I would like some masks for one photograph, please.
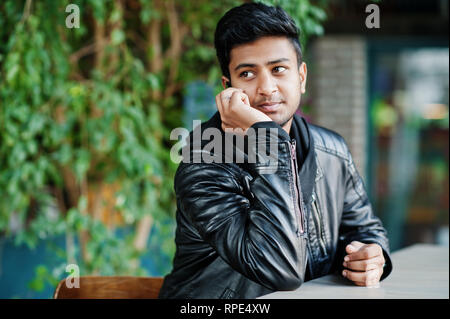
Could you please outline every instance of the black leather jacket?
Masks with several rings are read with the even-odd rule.
[[[295,115],[290,136],[279,126],[273,122],[258,122],[252,127],[276,128],[276,136],[271,135],[278,143],[278,160],[276,173],[267,173],[268,166],[260,164],[210,163],[181,163],[175,177],[175,189],[177,200],[176,252],[171,273],[166,276],[159,298],[253,298],[279,290],[292,290],[298,288],[304,281],[326,275],[342,269],[345,246],[354,240],[369,243],[377,243],[382,247],[386,262],[382,279],[390,273],[392,268],[386,232],[378,218],[374,215],[362,182],[343,138],[332,131],[308,123],[302,118]],[[210,127],[221,128],[220,116],[217,112],[208,122],[202,124],[202,131]],[[300,169],[296,169],[296,161],[301,156],[303,160]],[[294,143],[302,145],[293,157]],[[257,136],[258,143],[264,142],[267,136]]]

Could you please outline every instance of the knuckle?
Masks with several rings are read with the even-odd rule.
[[[372,285],[376,285],[379,281],[380,277],[379,278],[378,274],[369,280],[371,281],[370,282]]]
[[[370,271],[369,270],[367,278],[369,281],[373,281],[378,279],[378,269],[374,269]]]
[[[373,249],[375,253],[376,252],[378,254],[382,253],[382,247],[381,249],[380,245],[376,244],[370,244],[371,249]]]
[[[375,277],[378,281],[381,276],[382,276],[383,270],[382,268],[379,268],[375,269],[376,274]]]

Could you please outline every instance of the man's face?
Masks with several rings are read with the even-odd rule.
[[[229,68],[232,86],[241,89],[248,95],[251,106],[256,109],[268,115],[273,121],[282,126],[289,131],[292,122],[292,118],[300,104],[301,94],[305,92],[307,70],[305,62],[298,66],[296,52],[291,42],[285,37],[272,36],[261,38],[251,43],[240,45],[232,49],[230,53],[230,61]],[[222,76],[222,82],[225,88],[226,78]]]

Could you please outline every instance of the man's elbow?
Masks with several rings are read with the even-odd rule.
[[[288,276],[284,276],[278,280],[275,284],[275,290],[280,291],[290,291],[298,289],[303,283],[304,282],[304,278],[303,274],[297,273]]]

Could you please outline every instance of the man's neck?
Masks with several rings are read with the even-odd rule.
[[[290,134],[290,130],[292,125],[293,117],[289,120],[289,121],[285,123],[282,127],[287,133],[288,135]]]

